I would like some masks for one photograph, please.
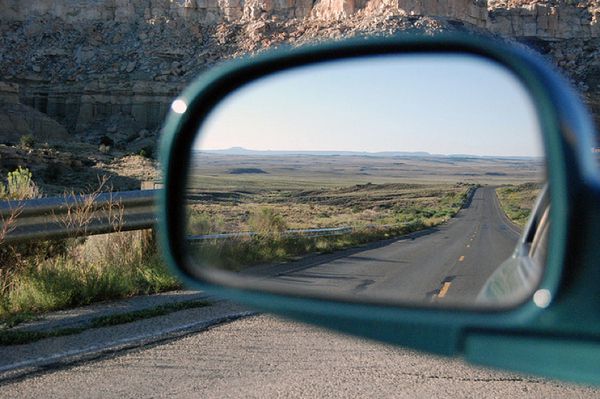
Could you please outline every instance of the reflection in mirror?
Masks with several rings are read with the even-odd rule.
[[[544,187],[545,169],[540,130],[533,101],[518,80],[505,68],[475,56],[429,54],[368,57],[316,64],[281,72],[247,84],[225,98],[204,121],[194,144],[187,188],[187,234],[191,261],[210,278],[282,292],[363,300],[459,306],[509,306],[533,294],[544,266],[549,202],[546,198],[536,210],[534,205]],[[529,219],[535,219],[521,236]]]

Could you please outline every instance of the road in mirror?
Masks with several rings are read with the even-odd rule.
[[[191,262],[213,279],[289,293],[379,301],[460,306],[510,306],[532,295],[539,280],[544,262],[549,203],[546,197],[535,210],[534,205],[544,188],[545,168],[540,130],[533,100],[512,73],[490,61],[468,55],[426,55],[380,56],[322,63],[281,72],[243,86],[223,100],[203,123],[194,145],[187,189],[187,236]],[[537,220],[524,239],[519,238],[531,214]]]

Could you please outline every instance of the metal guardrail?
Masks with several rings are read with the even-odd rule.
[[[19,201],[0,201],[0,243],[9,243],[19,241],[83,236],[123,231],[146,229],[154,227],[156,223],[155,197],[160,190],[154,189],[83,195],[70,195],[62,197],[45,198]],[[293,236],[315,237],[348,234],[353,231],[353,227],[336,227],[334,228],[299,229],[286,230],[283,234]],[[190,236],[189,241],[250,237],[258,234],[254,232],[235,232]],[[466,203],[475,190],[470,190]],[[374,227],[390,227],[386,225]]]
[[[45,198],[20,201],[0,201],[0,242],[5,243],[28,240],[73,237],[124,231],[152,228],[156,222],[155,196],[159,190],[138,190],[86,195],[70,195],[62,197]]]
[[[74,195],[18,201],[0,201],[0,243],[11,243],[19,241],[85,236],[97,234],[152,228],[156,222],[155,196],[159,190],[138,190],[87,195]],[[336,227],[332,228],[295,229],[284,231],[283,235],[311,237],[330,236],[348,234],[353,231],[353,227]],[[225,239],[251,237],[259,233],[253,232],[234,232],[191,236],[187,238],[191,241],[200,241],[214,239]]]

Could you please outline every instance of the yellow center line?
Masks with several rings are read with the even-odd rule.
[[[460,256],[459,261],[460,262],[464,261],[465,257],[464,255],[462,256]]]
[[[441,288],[437,296],[438,298],[442,298],[446,295],[449,288],[451,284],[450,282],[445,282]]]

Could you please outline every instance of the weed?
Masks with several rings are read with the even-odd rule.
[[[97,214],[102,214],[105,219],[112,225],[114,231],[120,231],[123,222],[124,212],[124,208],[121,202],[116,200],[112,200],[112,196],[100,207],[96,204],[96,200],[108,188],[108,177],[101,177],[99,181],[98,187],[90,193],[85,195],[81,194],[77,196],[74,192],[64,193],[65,202],[67,209],[63,216],[55,216],[61,224],[73,232],[74,236],[85,236],[91,223],[92,223],[98,218]],[[109,194],[113,191],[109,188],[108,192]]]
[[[210,266],[235,271],[239,271],[251,266],[293,260],[312,253],[326,253],[354,247],[371,242],[397,237],[432,226],[419,219],[405,224],[385,227],[373,226],[354,229],[351,233],[333,236],[312,237],[277,235],[261,235],[232,239],[217,239],[198,241],[190,244],[193,257]]]
[[[180,284],[168,271],[157,251],[153,234],[146,231],[133,231],[88,237],[83,243],[75,243],[62,254],[44,259],[25,258],[21,269],[13,275],[11,288],[1,294],[2,304],[0,318],[8,318],[12,315],[26,312],[35,313],[87,304],[104,300],[158,292],[179,288]]]
[[[226,239],[211,239],[193,242],[191,246],[198,260],[214,266],[231,270],[239,270],[254,265],[285,261],[316,252],[329,252],[425,229],[445,222],[457,214],[474,188],[474,185],[460,184],[431,185],[403,184],[375,184],[371,183],[344,187],[324,188],[303,191],[263,190],[242,195],[222,192],[203,193],[201,198],[207,198],[201,203],[191,202],[187,209],[189,217],[188,234],[193,235],[215,233],[252,231],[255,235]],[[302,229],[320,227],[352,226],[352,233],[327,237],[309,237],[284,232],[289,229]],[[215,223],[215,215],[219,215],[219,224]]]
[[[95,328],[111,326],[128,323],[138,320],[156,317],[179,311],[196,308],[210,306],[210,302],[201,300],[197,301],[180,302],[158,306],[153,308],[130,312],[107,316],[99,317],[93,320],[91,326]]]

